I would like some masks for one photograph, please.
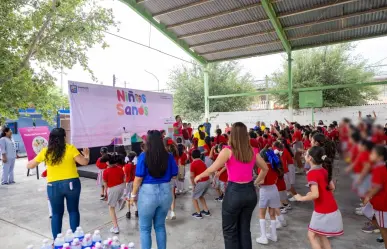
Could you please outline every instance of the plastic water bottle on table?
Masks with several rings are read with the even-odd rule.
[[[135,249],[135,244],[132,242],[131,241],[128,245],[128,249]]]
[[[62,234],[60,232],[57,236],[57,237],[54,242],[54,249],[62,249],[65,242],[65,241]]]
[[[81,243],[84,238],[84,233],[82,228],[81,227],[77,227],[77,228],[74,234],[74,238],[78,238]]]
[[[98,242],[100,243],[102,242],[102,238],[101,237],[100,232],[99,230],[95,230],[95,231],[92,238],[92,245],[94,245]]]
[[[74,239],[74,235],[71,229],[68,229],[66,233],[64,238],[65,242],[66,243],[72,244],[71,243]]]
[[[68,243],[66,243],[64,244],[62,249],[71,249],[70,244]]]
[[[92,241],[91,234],[86,234],[84,237],[83,241],[82,242],[82,249],[86,249],[87,247],[91,247],[92,245]]]
[[[94,249],[102,249],[102,244],[100,242],[96,242],[93,248]]]
[[[82,247],[81,243],[78,238],[74,238],[73,242],[71,244],[71,249],[82,249]]]
[[[120,247],[121,245],[119,240],[117,236],[114,236],[113,239],[111,246],[111,249],[120,249]]]

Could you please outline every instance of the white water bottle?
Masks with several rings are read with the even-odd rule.
[[[111,249],[120,249],[120,242],[117,236],[114,236],[113,239],[111,246]]]
[[[98,242],[100,243],[102,242],[102,238],[101,237],[100,232],[99,230],[95,230],[95,231],[92,238],[92,245],[94,245]]]
[[[74,238],[74,239],[71,245],[71,249],[82,249],[82,246],[78,238]]]
[[[72,244],[70,243],[73,241],[74,237],[74,235],[71,229],[68,229],[66,233],[64,238],[65,242],[66,243]]]
[[[54,242],[54,249],[62,249],[65,242],[62,234],[60,232],[57,236],[57,237]]]
[[[49,240],[48,239],[44,239],[41,247],[39,248],[42,249],[52,249],[52,246],[49,244]]]
[[[91,247],[92,245],[92,243],[91,234],[86,234],[84,237],[83,241],[82,242],[82,248],[84,248]]]
[[[28,244],[27,249],[33,249],[33,245],[29,245]]]
[[[92,248],[97,249],[102,249],[102,244],[100,242],[96,242],[94,247]]]
[[[84,238],[84,233],[82,228],[81,227],[77,227],[77,228],[74,234],[74,238],[78,238],[81,243]]]
[[[62,249],[71,249],[70,244],[68,243],[66,243],[64,244]]]
[[[131,241],[128,245],[128,249],[135,249],[135,244],[132,242]]]

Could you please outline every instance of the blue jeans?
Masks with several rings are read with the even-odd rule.
[[[66,198],[66,204],[69,215],[71,229],[75,232],[80,223],[79,202],[81,190],[81,184],[79,178],[75,178],[71,179],[64,180],[47,183],[47,189],[48,197],[50,201],[52,209],[51,227],[54,240],[62,230],[62,221],[64,213],[64,201]]]
[[[143,184],[140,189],[138,199],[138,207],[139,219],[140,231],[141,249],[151,249],[152,245],[152,240],[151,236],[152,224],[153,223],[155,231],[157,244],[157,249],[166,249],[167,240],[165,224],[166,217],[168,213],[170,207],[172,203],[172,195],[170,183],[154,184]]]

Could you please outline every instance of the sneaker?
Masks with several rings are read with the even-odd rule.
[[[281,214],[287,214],[288,211],[287,210],[285,207],[281,207],[280,210]]]
[[[139,216],[138,215],[138,211],[135,211],[135,217],[138,218]]]
[[[276,236],[277,237],[272,237],[271,234],[267,234],[267,239],[273,241],[273,242],[277,242],[278,241],[278,237]]]
[[[380,230],[370,222],[366,222],[364,227],[361,230],[365,233],[369,233],[367,234],[374,233],[380,233]]]
[[[201,213],[202,215],[207,216],[211,216],[209,209],[208,211],[206,211],[202,210]]]
[[[362,211],[363,208],[361,207],[359,207],[354,210],[356,211]]]
[[[293,202],[297,201],[294,197],[294,196],[290,198],[289,201]]]
[[[256,241],[257,243],[267,245],[269,243],[267,238],[266,237],[262,237],[262,236],[256,239]]]
[[[358,205],[361,207],[364,207],[364,204],[362,202]]]
[[[105,196],[104,195],[100,195],[100,200],[105,200]]]
[[[126,216],[127,219],[131,219],[131,214],[132,213],[128,212],[127,211]]]
[[[111,233],[115,234],[119,234],[119,228],[117,227],[112,227],[110,230]]]
[[[176,219],[176,215],[174,211],[171,211],[171,215],[170,216],[171,220],[175,220]]]
[[[196,213],[196,212],[192,214],[192,217],[198,219],[203,219],[203,217],[201,213]]]
[[[292,208],[291,204],[287,204],[289,205],[284,205],[284,208],[285,206],[287,210],[291,210]]]
[[[383,243],[384,241],[384,240],[381,236],[377,238],[376,241],[380,243]]]
[[[6,183],[1,183],[1,185],[9,185],[9,183],[5,182]]]
[[[224,201],[223,200],[223,196],[218,196],[220,197],[215,198],[215,201],[220,202]]]
[[[364,215],[362,211],[362,209],[358,210],[356,210],[355,213],[356,214],[360,216],[363,216]]]
[[[11,181],[11,182],[8,183],[10,184],[15,184],[16,182],[15,181]]]

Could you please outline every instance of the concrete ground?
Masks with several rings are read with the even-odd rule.
[[[16,165],[16,184],[9,186],[0,186],[0,249],[20,249],[25,248],[30,244],[35,244],[37,249],[44,238],[51,238],[50,221],[48,213],[45,183],[45,179],[36,180],[36,176],[26,177],[26,159],[18,159]],[[167,221],[168,249],[216,249],[224,248],[221,225],[221,203],[214,202],[215,192],[211,190],[207,196],[207,201],[212,213],[212,217],[206,217],[202,220],[196,220],[190,217],[193,210],[189,194],[177,197],[177,220]],[[333,248],[379,249],[385,247],[375,241],[378,235],[364,233],[360,230],[366,219],[353,213],[354,207],[360,202],[350,190],[348,176],[338,176],[339,181],[337,185],[336,197],[343,216],[345,233],[342,237],[331,239]],[[294,208],[286,216],[289,226],[278,231],[279,241],[266,246],[258,245],[254,240],[259,234],[259,222],[255,212],[252,222],[252,228],[253,248],[301,249],[310,248],[306,234],[313,207],[313,203],[294,203]],[[81,218],[81,225],[86,232],[91,232],[97,229],[101,230],[103,238],[112,237],[109,231],[111,223],[106,203],[99,200],[99,190],[96,185],[96,180],[81,178],[82,184],[82,189],[80,206]],[[125,216],[126,209],[118,213],[121,232],[119,236],[122,243],[128,243],[132,241],[139,247],[139,228],[137,219],[127,220]],[[304,194],[309,190],[304,186],[306,182],[304,176],[297,176],[297,190]],[[64,231],[69,227],[67,214],[65,214],[63,226]],[[156,248],[154,237],[153,247]]]

